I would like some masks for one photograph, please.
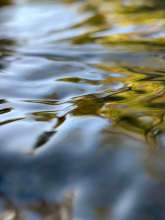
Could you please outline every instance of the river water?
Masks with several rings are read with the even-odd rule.
[[[163,0],[124,0],[48,1],[19,1],[14,3],[2,0],[0,10],[0,220],[7,220],[154,220],[165,220],[165,214],[165,49],[165,4]]]

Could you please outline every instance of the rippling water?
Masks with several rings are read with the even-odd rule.
[[[76,1],[22,1],[14,3],[2,0],[0,11],[0,220],[72,220],[165,220],[165,214],[165,49],[165,4],[163,0],[150,0],[142,1],[135,0],[111,1],[98,0]]]

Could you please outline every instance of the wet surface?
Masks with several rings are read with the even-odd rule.
[[[21,4],[1,0],[0,15],[0,220],[39,220],[43,219],[56,220],[98,220],[165,220],[165,214],[165,61],[164,45],[165,27],[165,2],[160,0],[132,1],[118,1],[90,0],[88,1],[27,1]]]

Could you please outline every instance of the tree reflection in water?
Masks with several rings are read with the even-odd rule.
[[[42,220],[67,220],[71,219],[80,220],[165,220],[165,195],[164,184],[165,158],[164,145],[165,141],[164,80],[164,1],[155,0],[137,1],[126,0],[106,1],[102,0],[76,1],[54,1],[38,3],[31,1],[27,4],[1,7],[0,16],[0,149],[0,220]],[[11,1],[0,1],[1,6],[9,5]]]

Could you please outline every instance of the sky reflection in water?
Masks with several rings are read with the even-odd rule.
[[[16,220],[38,220],[42,219],[59,220],[93,220],[97,219],[124,220],[165,220],[165,192],[164,188],[165,154],[164,150],[165,142],[165,91],[164,38],[165,14],[163,1],[156,0],[136,1],[118,1],[91,0],[87,1],[61,1],[36,3],[28,1],[22,4],[13,4],[3,0],[1,4],[9,3],[7,7],[0,7],[0,219],[5,220],[9,219]]]

